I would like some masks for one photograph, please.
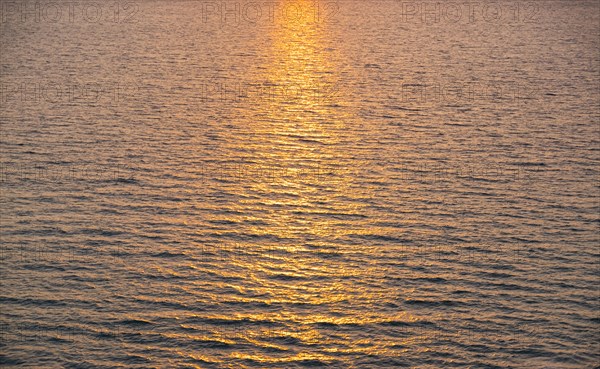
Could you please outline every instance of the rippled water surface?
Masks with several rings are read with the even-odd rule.
[[[38,15],[5,7],[0,27],[1,135],[1,363],[7,367],[70,368],[289,368],[312,367],[353,368],[595,368],[599,362],[598,268],[599,216],[599,53],[600,5],[595,1],[479,2],[474,9],[431,2],[278,0],[271,2],[140,1],[71,8],[59,1],[60,20],[54,8],[43,2]]]

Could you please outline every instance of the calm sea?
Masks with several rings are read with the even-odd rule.
[[[486,1],[473,2],[313,0],[197,1],[140,0],[111,2],[3,1],[0,28],[0,364],[7,367],[64,368],[554,368],[598,368],[600,358],[599,312],[600,4],[596,1]]]

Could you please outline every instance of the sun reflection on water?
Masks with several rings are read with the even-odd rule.
[[[345,343],[349,352],[354,351],[350,335],[341,331],[334,337],[323,336],[319,326],[338,327],[377,324],[385,319],[372,314],[359,313],[359,306],[373,306],[387,297],[376,288],[358,287],[355,281],[382,277],[383,271],[354,259],[354,255],[369,252],[360,244],[344,244],[347,237],[368,233],[370,225],[363,220],[367,211],[365,203],[344,200],[351,193],[370,198],[369,187],[357,187],[355,179],[357,169],[347,164],[358,161],[345,150],[348,145],[357,146],[361,138],[346,133],[356,117],[350,115],[351,91],[340,82],[338,70],[344,57],[336,45],[334,31],[308,17],[294,22],[281,22],[269,29],[271,43],[264,46],[265,63],[259,67],[258,84],[270,87],[268,95],[253,96],[249,103],[254,114],[244,120],[248,134],[243,146],[247,151],[248,170],[240,174],[240,187],[232,190],[244,192],[233,210],[244,215],[245,226],[243,240],[228,243],[237,256],[226,260],[236,267],[238,280],[229,282],[227,287],[256,297],[231,297],[241,304],[266,304],[266,312],[259,314],[239,313],[239,326],[222,333],[221,339],[232,339],[239,342],[260,342],[259,346],[285,348],[291,341],[324,347],[332,340]],[[250,360],[261,363],[290,363],[310,361],[327,362],[333,359],[326,355],[303,352],[293,353],[286,351],[277,357],[240,352],[232,353],[230,358],[236,360]],[[365,338],[357,351],[386,350],[385,346]],[[310,7],[313,1],[299,1],[300,6]],[[403,314],[396,319],[412,319]],[[286,2],[278,2],[277,7],[283,7]]]

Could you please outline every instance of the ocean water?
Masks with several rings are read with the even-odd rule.
[[[0,363],[7,367],[64,368],[409,368],[596,368],[600,365],[599,298],[600,4],[596,1],[480,1],[476,3],[438,3],[430,1],[139,1],[125,2],[2,2],[0,33],[0,215]]]

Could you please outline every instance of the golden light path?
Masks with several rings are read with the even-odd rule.
[[[328,24],[317,23],[313,17],[306,16],[299,20],[276,18],[279,22],[268,29],[271,44],[265,48],[266,62],[256,83],[267,87],[268,93],[256,96],[249,104],[256,113],[246,121],[249,133],[244,146],[251,154],[252,166],[248,172],[269,174],[255,179],[251,174],[239,181],[248,185],[244,192],[258,196],[244,196],[235,209],[247,216],[246,221],[261,224],[247,229],[250,234],[275,239],[268,244],[257,245],[250,242],[232,246],[244,256],[234,262],[247,273],[246,279],[230,288],[245,290],[250,281],[255,295],[270,297],[258,299],[243,298],[240,302],[263,302],[285,307],[278,311],[253,315],[241,314],[235,319],[284,323],[286,328],[277,328],[267,331],[245,330],[235,337],[259,346],[286,349],[264,339],[271,337],[287,338],[326,347],[329,339],[321,335],[314,324],[352,324],[380,322],[383,318],[364,311],[361,316],[334,318],[328,308],[342,311],[345,304],[371,304],[381,298],[381,292],[359,288],[352,290],[342,277],[381,276],[382,271],[365,264],[360,265],[314,257],[320,253],[337,254],[368,253],[359,246],[340,247],[332,242],[350,234],[368,233],[369,225],[354,222],[353,227],[347,227],[347,218],[360,219],[366,211],[359,201],[344,201],[352,191],[354,196],[373,196],[362,188],[359,194],[353,184],[353,172],[360,168],[351,168],[346,164],[355,161],[344,148],[358,143],[361,138],[345,134],[347,125],[354,123],[348,108],[350,90],[339,81],[340,54]],[[234,352],[230,358],[277,364],[307,360],[330,361],[334,357],[308,352],[274,358],[247,352]],[[351,339],[340,332],[338,339],[346,339],[349,346],[355,345],[357,352],[388,351],[385,347],[365,339],[362,343],[350,344]],[[285,309],[286,304],[307,304],[310,308],[301,313]],[[314,1],[305,0],[294,3],[302,9],[311,9]],[[327,278],[327,282],[316,284],[295,281],[318,279],[319,275]],[[281,13],[286,2],[278,2],[276,13]],[[400,313],[394,319],[411,320],[406,314]],[[282,282],[263,276],[286,277]],[[223,333],[222,340],[231,339],[230,333]],[[296,240],[311,240],[309,245]]]

